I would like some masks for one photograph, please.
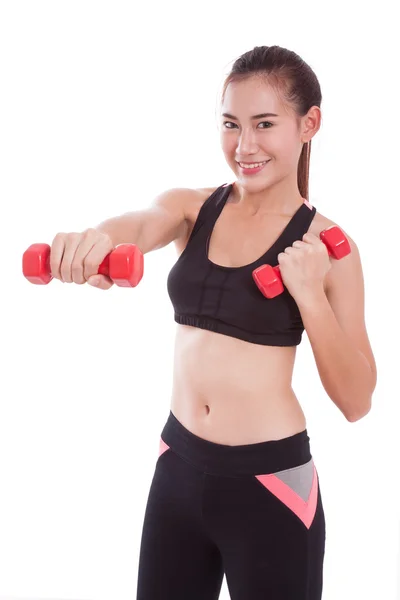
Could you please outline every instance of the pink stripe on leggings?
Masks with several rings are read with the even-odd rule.
[[[300,518],[308,529],[309,529],[313,521],[316,512],[318,493],[318,484],[316,468],[314,464],[313,476],[313,480],[309,497],[306,502],[288,486],[274,474],[262,475],[257,475],[256,478],[280,500]]]

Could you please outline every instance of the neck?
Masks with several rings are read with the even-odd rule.
[[[305,200],[301,195],[298,189],[282,189],[282,187],[278,189],[270,188],[263,189],[252,192],[244,188],[235,180],[232,187],[232,203],[234,204],[245,213],[251,216],[266,214],[273,214],[285,216],[291,216]]]

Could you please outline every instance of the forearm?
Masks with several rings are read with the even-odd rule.
[[[343,331],[338,322],[323,289],[318,292],[314,292],[300,302],[296,301],[313,351],[321,381],[328,395],[349,421],[357,420],[366,414],[370,410],[372,394],[374,387],[372,370],[366,358]]]

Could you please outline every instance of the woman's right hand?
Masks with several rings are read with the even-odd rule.
[[[93,228],[90,228],[80,233],[57,233],[51,245],[50,258],[50,267],[52,276],[57,279],[63,282],[81,284],[88,283],[93,286],[103,289],[108,289],[113,285],[113,281],[107,276],[98,274],[98,270],[100,265],[104,259],[114,248],[113,244],[109,235]]]

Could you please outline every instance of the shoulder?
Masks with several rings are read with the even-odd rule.
[[[185,206],[186,212],[186,218],[194,223],[197,217],[197,215],[201,207],[204,203],[218,188],[218,186],[207,188],[185,188],[187,192],[187,201]]]
[[[341,290],[343,296],[345,287],[349,293],[352,288],[350,281],[354,284],[355,280],[359,282],[359,287],[362,287],[363,276],[361,260],[359,249],[355,241],[345,229],[341,225],[317,211],[313,220],[310,226],[309,231],[318,237],[322,231],[332,226],[336,226],[340,228],[348,241],[350,246],[351,253],[340,260],[331,259],[331,267],[326,276],[324,282],[324,288],[327,294],[335,294],[337,290]]]
[[[218,188],[218,186],[210,188],[191,188],[188,196],[188,200],[185,204],[185,215],[188,226],[189,231],[188,232],[187,238],[189,238],[191,230],[196,222],[199,212],[201,208],[206,201]]]
[[[309,231],[315,235],[319,236],[320,232],[332,226],[337,226],[337,223],[336,223],[321,213],[317,209],[310,226]]]
[[[314,217],[309,229],[309,232],[319,237],[319,234],[324,230],[335,225],[341,229],[348,240],[352,251],[357,249],[357,247],[353,239],[352,239],[347,231],[345,231],[341,225],[322,214],[317,210]]]
[[[341,274],[348,272],[348,276],[356,271],[361,271],[361,262],[358,248],[356,243],[345,229],[339,224],[321,213],[317,210],[313,220],[309,228],[309,232],[313,234],[319,238],[321,232],[329,227],[336,226],[340,228],[349,242],[351,251],[350,255],[339,261],[335,260],[331,260],[331,267],[326,276],[324,282],[324,288],[326,292],[337,285],[344,282],[340,280]]]
[[[202,205],[216,190],[217,190],[219,186],[215,186],[213,187],[201,188],[197,188],[194,190],[197,194]]]
[[[179,255],[184,249],[188,241],[202,206],[211,195],[217,190],[219,186],[213,186],[215,187],[199,188],[186,188],[187,194],[185,200],[184,208],[186,227],[183,235],[175,240],[175,245]]]
[[[348,240],[352,251],[357,249],[356,245],[354,241],[350,236],[347,231],[345,231],[341,225],[322,214],[317,210],[310,226],[309,232],[319,237],[320,233],[324,230],[335,225],[341,229]]]

